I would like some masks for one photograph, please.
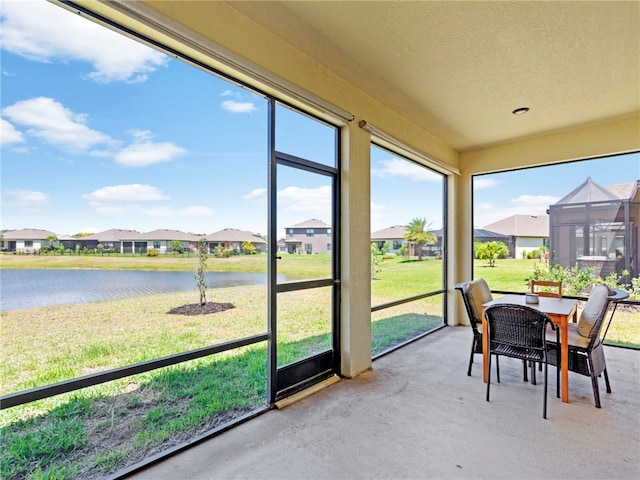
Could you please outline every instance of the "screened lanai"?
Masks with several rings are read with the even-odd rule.
[[[638,270],[638,223],[640,212],[640,202],[639,181],[605,187],[597,184],[589,176],[585,181],[556,203],[549,207],[551,263],[566,267],[593,268],[595,275],[604,278],[613,273],[633,278]]]
[[[60,455],[84,456],[97,478],[125,476],[242,424],[238,442],[221,441],[238,458],[237,478],[258,477],[264,463],[286,468],[293,459],[300,468],[285,470],[289,478],[311,477],[307,460],[286,445],[289,440],[312,456],[325,444],[333,445],[331,455],[317,455],[316,478],[337,478],[347,470],[361,476],[427,477],[422,465],[369,473],[356,467],[377,455],[371,444],[393,456],[396,448],[431,462],[409,437],[403,437],[406,448],[396,441],[407,431],[435,433],[426,447],[438,444],[450,453],[464,452],[464,433],[473,430],[479,445],[488,444],[483,428],[518,423],[524,405],[536,401],[521,384],[508,417],[501,416],[501,406],[477,416],[484,386],[478,376],[466,377],[470,334],[464,306],[454,285],[474,278],[474,176],[640,153],[640,6],[636,2],[164,1],[52,0],[46,3],[68,15],[131,41],[119,50],[101,36],[72,37],[65,21],[48,12],[39,18],[31,5],[20,16],[28,27],[12,31],[47,30],[51,40],[26,50],[27,60],[46,60],[46,45],[60,46],[59,66],[75,55],[92,66],[74,81],[98,78],[99,67],[113,67],[129,92],[82,96],[59,106],[64,115],[88,122],[91,101],[108,102],[108,122],[116,132],[133,131],[144,145],[152,145],[138,114],[151,111],[163,136],[156,143],[164,145],[180,132],[208,142],[204,148],[184,148],[194,154],[162,177],[167,194],[152,189],[153,199],[168,196],[173,183],[187,184],[198,204],[219,212],[242,205],[234,220],[259,211],[265,228],[241,227],[266,233],[267,253],[256,257],[263,282],[250,291],[234,290],[237,307],[211,319],[170,319],[159,303],[108,309],[90,338],[71,330],[90,364],[24,386],[23,372],[15,369],[16,387],[3,396],[3,410],[98,391],[101,410],[110,418],[82,437],[97,443],[89,456],[74,445]],[[418,204],[441,232],[438,259],[429,275],[409,279],[389,294],[375,290],[381,282],[372,279],[371,243],[374,220],[389,205],[375,200],[393,190],[403,203],[403,212]],[[281,281],[291,258],[276,252],[283,228],[314,217],[331,226],[326,263],[293,282]],[[562,251],[568,261],[600,254],[606,236],[606,259],[620,247],[613,223],[637,227],[637,210],[629,206],[627,225],[620,215],[620,197],[604,197],[612,212],[588,225],[609,228],[593,245],[577,247],[591,231],[566,228],[576,243],[575,253]],[[605,432],[631,450],[624,421],[614,428],[591,407],[588,382],[575,409],[567,417],[567,442],[587,431]],[[46,353],[55,361],[69,361],[57,351],[34,348],[35,336],[50,347],[54,314],[91,323],[97,317],[48,308],[29,329],[20,317],[16,323],[28,346],[20,353],[39,364]],[[313,407],[314,393],[328,394],[335,383],[347,395],[319,417],[300,415],[329,429],[309,437],[297,435],[310,425],[274,410],[292,405]],[[119,415],[127,412],[161,431],[196,416],[198,428],[167,439],[132,434]],[[450,471],[429,470],[432,477],[516,477],[487,467],[486,461],[467,463],[446,456]],[[117,171],[135,172],[135,179],[102,180],[101,173],[121,167],[105,161],[90,171],[97,193],[116,184],[139,186],[151,178],[131,164]],[[355,387],[369,379],[393,386],[373,411]],[[137,57],[136,45],[145,45],[168,60],[130,72],[120,66]],[[637,387],[624,376],[617,412],[637,408]],[[260,460],[255,470],[246,470],[243,453],[259,452],[262,439],[278,452]],[[211,119],[224,115],[223,103],[236,114],[233,134],[223,135]],[[234,173],[226,183],[244,191],[233,196],[221,196],[212,185],[226,170]],[[143,82],[160,71],[179,71],[152,93]],[[284,215],[304,203],[322,211],[289,223]],[[206,472],[195,475],[217,477],[225,453],[205,457]],[[357,402],[364,412],[354,420],[364,429],[339,430]],[[64,420],[77,421],[87,410],[63,405],[56,410]],[[403,330],[391,348],[375,344],[377,334]],[[637,357],[616,356],[614,367],[636,369]],[[537,437],[521,446],[530,461],[540,444]],[[258,416],[276,424],[273,433],[251,423]],[[24,147],[12,152],[26,179]],[[30,76],[62,85],[61,76],[49,73]],[[119,447],[109,441],[118,427],[127,430]],[[247,155],[249,135],[260,139],[260,147]],[[625,466],[637,472],[638,457],[627,456]],[[238,225],[215,225],[196,229],[204,233]],[[526,424],[523,432],[541,432],[541,423]],[[499,436],[508,454],[513,446],[509,435]],[[179,386],[186,388],[184,397],[166,399]],[[68,185],[82,185],[86,178],[69,175]],[[622,245],[631,262],[637,246]],[[153,478],[181,477],[179,470],[171,471]],[[411,215],[382,225],[408,224]],[[195,463],[178,455],[173,459],[187,467]],[[76,46],[97,48],[89,58]],[[165,211],[140,207],[140,216]],[[320,324],[320,333],[305,329],[312,321]],[[161,376],[172,388],[155,388]],[[158,338],[166,340],[162,350],[152,348]],[[92,161],[110,153],[95,150]],[[242,204],[259,196],[263,204]],[[156,150],[150,161],[165,160]],[[6,2],[15,8],[32,2]],[[109,348],[96,348],[106,336]],[[417,350],[394,356],[408,346]],[[32,87],[19,76],[13,82]],[[148,337],[136,335],[143,325]],[[120,355],[126,345],[132,357]],[[424,420],[414,421],[417,408]],[[350,449],[341,448],[346,435]]]

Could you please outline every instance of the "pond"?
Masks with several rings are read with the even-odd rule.
[[[197,291],[193,272],[126,271],[120,270],[91,270],[1,269],[0,274],[0,311],[4,311],[53,305],[77,303],[85,303],[103,300],[151,294],[155,294],[185,291]],[[267,275],[263,273],[216,272],[206,272],[207,288],[218,288],[249,285],[266,284]]]

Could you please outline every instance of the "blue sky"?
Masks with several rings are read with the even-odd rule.
[[[509,172],[477,176],[474,181],[474,222],[476,227],[482,227],[509,216],[517,214],[543,215],[550,205],[555,203],[591,177],[593,181],[602,186],[606,186],[632,182],[640,179],[640,154],[635,153],[596,159],[579,161],[552,166],[532,168]]]
[[[141,231],[168,228],[204,234],[230,227],[266,234],[267,140],[267,103],[262,97],[158,52],[49,3],[42,1],[2,1],[1,131],[2,229],[41,228],[63,235],[125,227]],[[538,214],[590,176],[602,185],[628,182],[640,178],[640,157],[636,154],[604,160],[485,176],[477,181],[475,199],[476,226],[482,226],[515,213]],[[426,217],[436,229],[441,227],[441,185],[439,177],[408,165],[384,151],[374,150],[372,157],[372,231],[410,222],[413,217]],[[328,186],[317,179],[283,175],[278,190],[280,228],[313,218],[328,221]],[[332,129],[279,108],[277,149],[324,163],[332,156]]]

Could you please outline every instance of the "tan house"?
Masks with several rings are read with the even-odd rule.
[[[231,228],[226,228],[207,235],[206,239],[210,252],[214,252],[216,246],[221,246],[230,249],[236,254],[243,253],[243,244],[247,242],[251,243],[258,253],[262,253],[266,252],[266,241],[258,234],[248,231]]]
[[[384,229],[376,231],[371,234],[371,241],[380,250],[386,243],[389,248],[387,253],[399,255],[400,250],[405,243],[404,235],[406,232],[406,227],[403,225],[395,225]]]
[[[46,239],[53,236],[58,237],[55,233],[47,230],[26,228],[24,229],[8,231],[2,234],[2,250],[19,253],[25,253],[29,254],[38,252],[43,247],[53,245]]]
[[[197,248],[197,244],[200,237],[196,235],[177,230],[167,229],[158,229],[149,232],[143,233],[138,241],[141,243],[146,240],[147,245],[146,246],[147,251],[152,248],[160,254],[170,253],[173,249],[173,241],[180,241],[183,250],[193,250]]]
[[[328,253],[332,251],[332,232],[330,226],[321,220],[315,219],[311,219],[286,228],[285,244],[287,253],[304,253],[308,254],[321,253]]]
[[[521,258],[528,253],[543,247],[548,249],[549,245],[549,215],[527,215],[519,214],[510,216],[488,225],[484,226],[484,229],[510,237],[510,243],[504,242],[511,246],[510,251],[510,255],[515,258]]]
[[[112,250],[117,253],[146,253],[147,249],[147,244],[142,238],[142,233],[136,230],[122,229],[113,228],[94,234],[88,236],[82,239],[88,249],[93,250],[97,249],[99,244],[106,250]]]

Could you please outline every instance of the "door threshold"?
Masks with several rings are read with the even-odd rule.
[[[274,404],[277,409],[282,409],[333,384],[339,382],[341,377],[334,375],[320,382],[313,385],[308,388],[298,392],[288,397],[282,399],[278,401]]]

